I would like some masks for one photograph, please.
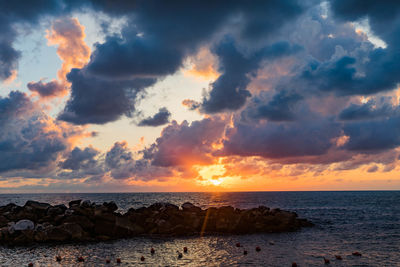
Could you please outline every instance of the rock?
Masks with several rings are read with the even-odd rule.
[[[77,215],[73,215],[65,217],[64,218],[63,223],[72,223],[80,225],[82,228],[88,231],[92,231],[94,226],[94,223],[86,217],[85,216]]]
[[[148,209],[159,211],[165,211],[169,210],[174,211],[178,211],[179,209],[179,207],[175,205],[168,203],[159,202],[152,204]]]
[[[82,202],[81,205],[82,207],[89,208],[91,207],[91,203],[90,200],[86,200]]]
[[[26,230],[33,230],[35,227],[33,222],[29,220],[21,220],[11,226],[11,228],[10,232]]]
[[[144,228],[130,221],[128,217],[116,217],[114,231],[114,235],[118,237],[123,237],[135,235],[140,235],[144,233]]]
[[[7,225],[9,221],[5,216],[1,215],[0,216],[0,228],[6,226],[7,226]]]
[[[54,216],[64,214],[64,213],[67,209],[67,207],[63,204],[59,205],[58,205],[51,207],[49,207],[47,211],[47,215],[52,216]]]
[[[40,211],[45,212],[51,205],[47,203],[43,203],[35,201],[29,200],[29,202],[28,200],[24,206],[24,208],[26,207],[30,207],[34,210],[36,211]]]
[[[218,208],[214,207],[204,210],[188,202],[184,203],[181,210],[177,205],[166,203],[156,203],[150,206],[136,209],[130,209],[124,214],[117,212],[118,208],[114,202],[104,202],[101,206],[89,201],[74,200],[69,203],[70,209],[63,205],[50,206],[50,204],[33,201],[29,201],[22,207],[12,204],[0,207],[0,243],[10,245],[23,245],[33,242],[42,243],[46,242],[87,241],[103,241],[118,238],[125,238],[145,235],[180,236],[227,233],[232,234],[244,234],[295,231],[303,227],[314,225],[307,220],[298,218],[297,213],[276,209],[271,210],[263,206],[251,209],[238,209],[228,206]]]
[[[43,241],[47,241],[62,242],[69,240],[70,236],[70,234],[64,229],[61,228],[63,227],[57,227],[51,226],[45,230],[45,234],[43,238]]]
[[[200,212],[201,210],[201,208],[196,206],[189,202],[185,202],[182,206],[183,211],[196,212]]]
[[[82,200],[74,200],[69,202],[69,206],[70,208],[74,206],[79,206]]]
[[[79,224],[75,223],[65,223],[55,228],[58,230],[64,231],[68,233],[70,238],[73,240],[78,240],[76,241],[82,240],[85,234],[82,228]]]
[[[114,201],[109,201],[111,202],[105,202],[104,201],[103,206],[106,207],[108,211],[113,212],[119,209],[118,208],[118,207]]]

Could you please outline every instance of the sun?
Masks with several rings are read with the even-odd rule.
[[[215,186],[219,186],[222,182],[222,180],[220,179],[210,179],[209,182]]]

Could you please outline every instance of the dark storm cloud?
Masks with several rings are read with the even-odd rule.
[[[0,97],[0,172],[5,175],[10,172],[22,175],[28,177],[37,177],[39,178],[51,173],[56,169],[58,160],[71,149],[71,143],[70,139],[86,134],[81,127],[67,125],[60,123],[44,113],[41,106],[33,102],[25,93],[17,92],[12,92],[6,97]]]
[[[4,129],[6,123],[9,123],[10,120],[19,116],[30,110],[33,106],[29,98],[25,94],[18,91],[13,91],[6,97],[0,97],[0,126]],[[0,133],[1,136],[1,130]]]
[[[270,121],[290,121],[295,120],[298,115],[300,115],[295,112],[297,104],[304,98],[302,96],[293,92],[280,91],[280,92],[273,96],[271,100],[265,104],[264,100],[259,97],[255,97],[252,99],[253,105],[250,105],[243,113],[243,115],[254,119],[266,119]]]
[[[383,48],[369,49],[360,54],[355,53],[344,55],[322,62],[316,60],[308,64],[296,82],[305,81],[305,86],[326,92],[333,92],[338,95],[342,96],[351,95],[368,95],[395,89],[400,80],[400,53],[398,49],[400,42],[400,5],[398,1],[388,1],[384,3],[373,1],[363,1],[354,0],[350,1],[331,1],[331,6],[336,17],[348,21],[354,21],[367,18],[374,34],[378,36],[386,43],[387,47]],[[362,50],[360,46],[359,52]]]
[[[164,108],[160,108],[158,112],[151,117],[148,117],[142,120],[137,124],[140,126],[150,126],[154,127],[163,125],[169,122],[169,121],[171,114],[168,110],[167,108],[163,107]]]
[[[30,82],[26,85],[30,91],[37,92],[40,96],[44,97],[48,97],[57,95],[65,90],[64,85],[55,80],[45,83],[41,81],[37,82]]]
[[[352,104],[342,111],[339,115],[339,119],[344,120],[362,120],[371,119],[399,114],[399,108],[393,107],[391,103],[383,103],[382,105],[378,105],[376,102],[371,100],[366,103],[360,105]]]
[[[18,169],[28,169],[35,170],[47,166],[57,158],[58,153],[64,150],[67,147],[65,139],[51,131],[46,131],[46,118],[34,114],[29,117],[27,115],[28,112],[34,112],[33,105],[25,94],[18,92],[11,92],[8,97],[0,98],[0,153],[0,172]],[[21,115],[25,118],[23,120],[19,119]]]
[[[104,90],[112,91],[117,90],[111,84],[126,80],[151,78],[156,80],[175,73],[182,65],[187,56],[197,51],[200,46],[212,40],[213,36],[225,26],[233,24],[235,19],[241,26],[235,28],[235,35],[241,38],[254,41],[267,37],[281,26],[301,13],[304,9],[295,1],[253,1],[249,3],[242,1],[230,1],[228,6],[225,1],[140,1],[133,3],[129,1],[119,1],[111,3],[103,1],[94,1],[84,5],[93,9],[102,11],[112,16],[127,15],[127,23],[123,28],[120,36],[113,35],[106,38],[104,43],[96,44],[89,63],[83,70],[89,80],[91,75],[108,79],[111,83],[103,85]],[[105,117],[101,110],[89,105],[85,107],[75,104],[78,87],[76,79],[71,78],[72,88],[72,97],[60,119],[79,124],[90,123],[104,123],[118,119],[123,114],[129,114],[133,107],[126,109],[117,107],[107,110],[113,115]],[[219,110],[228,109],[236,109],[241,106],[249,95],[245,88],[245,75],[255,69],[258,65],[250,62],[245,64],[251,69],[238,68],[235,72],[242,81],[237,81],[227,93],[232,92],[238,86],[237,92],[232,104],[220,107]],[[102,90],[88,87],[92,84],[87,82],[85,88],[92,93],[81,95],[82,101],[103,103]],[[110,92],[106,98],[111,102],[123,101],[122,106],[133,105],[136,94],[130,94],[130,98],[124,98],[123,94],[116,92],[114,100],[110,97],[114,96]],[[218,112],[211,101],[221,101],[213,98],[214,94],[224,94],[220,93],[211,93],[206,109],[212,112]],[[220,83],[226,83],[232,74],[226,74]],[[80,112],[84,108],[88,112]],[[219,85],[225,88],[229,85]],[[239,73],[241,69],[246,73]]]
[[[99,155],[99,151],[93,148],[89,147],[83,148],[85,149],[80,149],[79,147],[75,147],[69,154],[67,158],[59,164],[61,168],[66,169],[74,170],[78,170],[84,168],[91,168],[96,165],[97,161],[95,160],[95,156]]]
[[[394,117],[384,118],[379,120],[363,121],[357,121],[345,124],[343,128],[344,134],[350,137],[349,141],[346,143],[345,148],[349,150],[365,152],[379,152],[385,150],[396,148],[400,145],[400,116],[398,115]]]
[[[77,124],[84,124],[91,123],[102,124],[116,120],[123,115],[131,116],[135,109],[135,101],[138,93],[144,88],[153,84],[155,80],[151,78],[137,78],[122,80],[113,80],[105,79],[99,76],[91,75],[80,69],[72,69],[67,78],[72,83],[71,96],[66,105],[64,110],[59,115],[59,119]]]
[[[260,64],[264,60],[272,60],[283,56],[292,54],[300,50],[300,47],[290,45],[286,42],[281,42],[268,46],[249,56],[242,54],[235,45],[233,39],[229,38],[225,38],[225,40],[219,44],[213,49],[213,53],[218,56],[220,65],[218,70],[221,74],[216,81],[211,84],[212,89],[203,101],[202,106],[202,110],[207,113],[216,113],[229,110],[236,110],[242,107],[245,103],[247,98],[251,96],[250,92],[246,89],[251,80],[251,77],[255,77]]]
[[[259,156],[267,158],[281,158],[320,155],[324,154],[333,146],[331,139],[340,135],[340,125],[329,119],[323,118],[316,118],[313,120],[306,121],[302,120],[286,123],[268,122],[260,124],[247,124],[238,122],[232,130],[224,142],[223,155],[253,156]]]

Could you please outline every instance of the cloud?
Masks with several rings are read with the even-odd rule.
[[[254,123],[250,124],[237,122],[227,136],[227,139],[223,141],[224,146],[222,151],[222,155],[253,156],[258,156],[270,159],[319,155],[324,155],[333,146],[331,139],[340,135],[340,125],[331,119],[318,118],[309,118],[309,120],[299,120],[288,123],[270,122],[265,122],[257,124]]]
[[[268,103],[264,104],[264,99],[257,97],[252,97],[252,104],[254,105],[249,105],[243,113],[244,116],[249,117],[253,119],[266,119],[270,121],[290,121],[295,120],[298,115],[300,114],[295,112],[299,109],[296,109],[298,102],[304,98],[302,96],[296,93],[292,92],[281,91],[273,96],[271,100]]]
[[[203,100],[202,107],[202,111],[206,113],[216,113],[224,111],[233,111],[242,107],[245,103],[247,98],[251,96],[250,92],[246,89],[250,82],[251,78],[256,76],[256,72],[259,68],[262,61],[267,59],[271,60],[297,52],[300,48],[297,46],[292,46],[285,42],[279,42],[263,48],[250,56],[246,56],[239,51],[232,39],[228,37],[215,47],[212,51],[219,57],[219,67],[218,71],[222,74],[211,85],[212,89]]]
[[[190,124],[186,121],[184,121],[180,124],[173,120],[168,126],[164,128],[160,136],[153,145],[147,148],[143,151],[144,157],[142,158],[151,160],[152,165],[156,166],[169,167],[189,165],[199,165],[210,164],[215,161],[212,154],[214,150],[213,145],[217,143],[224,133],[225,126],[226,122],[218,117],[213,118],[207,118],[199,121],[195,121]]]
[[[67,158],[59,163],[59,166],[64,169],[75,170],[91,168],[93,168],[96,164],[95,156],[99,155],[99,151],[91,147],[87,147],[83,149],[78,148],[80,147],[75,147],[70,153]]]
[[[140,88],[142,90],[168,75],[176,73],[183,65],[187,57],[193,55],[208,42],[212,42],[216,33],[228,28],[223,26],[232,24],[232,18],[236,16],[241,24],[240,28],[235,29],[233,35],[244,40],[255,40],[255,33],[262,33],[267,36],[292,18],[294,18],[303,11],[303,7],[294,1],[273,1],[268,3],[253,0],[251,4],[235,1],[228,6],[224,2],[210,3],[213,8],[207,8],[207,19],[202,12],[206,5],[201,1],[165,3],[146,1],[136,5],[125,2],[120,2],[109,5],[102,2],[93,2],[84,5],[112,16],[126,15],[127,23],[122,27],[120,35],[108,35],[103,43],[97,43],[87,65],[81,69],[81,79],[68,78],[72,85],[72,96],[60,118],[76,124],[91,123],[104,123],[118,119],[120,116],[128,114],[132,109],[112,109],[113,115],[106,118],[100,113],[101,120],[95,113],[99,110],[94,110],[90,112],[80,112],[80,110],[93,108],[92,106],[84,107],[78,107],[75,96],[83,79],[91,80],[95,77],[104,81],[109,81],[108,85],[120,83],[126,81],[150,79],[153,81]],[[110,102],[119,101],[133,103],[138,90],[124,98],[124,95],[117,92],[114,96],[118,99],[111,99],[114,95],[110,93],[106,95]],[[238,94],[232,107],[233,110],[244,103],[244,99],[250,94],[243,87]],[[90,101],[82,99],[82,103],[91,101],[103,104],[102,94],[98,92],[97,94],[81,94],[80,98],[90,97]],[[99,91],[89,82],[85,82],[85,88],[91,92]],[[245,73],[237,72],[243,81]],[[210,102],[208,110],[212,110]],[[113,86],[109,91],[116,90]],[[180,28],[175,25],[185,25]],[[101,86],[105,89],[106,84]]]
[[[340,112],[339,119],[344,120],[369,120],[377,118],[382,117],[392,116],[398,114],[398,110],[392,106],[391,102],[384,102],[380,105],[371,100],[366,103],[360,105],[356,104],[352,104]]]
[[[89,123],[102,124],[116,120],[123,115],[131,116],[135,109],[135,101],[138,94],[144,88],[154,84],[155,80],[151,78],[136,78],[124,80],[111,80],[103,78],[99,76],[88,74],[85,69],[73,69],[68,75],[68,80],[72,83],[71,96],[62,112],[58,116],[59,119],[76,124],[85,124]]]
[[[133,155],[131,151],[128,147],[126,142],[116,142],[110,150],[106,153],[105,162],[106,167],[110,172],[112,178],[122,180],[127,179],[131,179],[142,180],[147,181],[157,179],[163,179],[174,176],[171,169],[157,166],[152,166],[149,160],[143,158],[135,161],[133,158]]]
[[[46,39],[47,37],[49,45],[58,45],[57,53],[62,61],[61,69],[58,72],[58,80],[53,80],[46,83],[42,81],[36,82],[29,82],[27,86],[29,90],[37,93],[42,97],[53,97],[67,95],[69,84],[66,76],[72,68],[79,68],[84,66],[89,59],[90,53],[90,49],[86,44],[84,40],[85,37],[84,28],[76,18],[67,18],[58,19],[53,22],[51,30],[47,32]]]
[[[11,93],[6,97],[0,97],[0,108],[1,112],[0,119],[0,172],[6,172],[24,170],[35,172],[48,173],[55,169],[56,163],[63,153],[69,150],[74,144],[76,140],[90,134],[80,127],[71,127],[61,122],[56,121],[42,111],[40,106],[29,99],[26,94],[16,91]]]
[[[150,126],[155,127],[163,125],[169,122],[169,119],[171,115],[167,108],[163,107],[164,108],[160,108],[158,112],[151,117],[148,117],[142,120],[137,124],[140,126]]]
[[[41,97],[49,97],[56,96],[63,93],[66,89],[64,85],[60,83],[56,80],[51,80],[53,81],[47,82],[47,83],[42,81],[36,82],[30,82],[26,85],[30,91],[38,93]]]
[[[0,80],[6,80],[10,78],[16,70],[18,66],[18,61],[21,56],[21,52],[16,50],[13,45],[18,35],[16,24],[24,24],[24,28],[35,26],[42,16],[50,14],[55,15],[59,13],[62,8],[61,6],[62,2],[60,1],[42,1],[33,3],[32,1],[24,1],[26,0],[14,2],[2,1],[0,4],[0,30],[2,34],[0,36]]]

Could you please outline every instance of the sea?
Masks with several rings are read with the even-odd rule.
[[[130,207],[137,208],[150,205],[156,202],[167,202],[180,205],[187,201],[204,208],[230,205],[239,208],[252,208],[260,205],[294,211],[301,217],[312,221],[316,226],[289,233],[212,236],[176,238],[135,238],[106,242],[81,244],[37,245],[22,247],[0,247],[0,266],[27,266],[32,263],[36,266],[278,266],[292,266],[293,261],[299,266],[400,266],[400,191],[316,191],[311,192],[262,192],[196,193],[98,193],[72,194],[0,194],[0,206],[12,202],[22,206],[28,199],[55,204],[67,203],[75,199],[89,200],[93,202],[115,201],[121,212],[127,211]],[[182,252],[184,246],[188,248],[188,253],[184,253],[182,258],[178,259],[178,252]],[[55,261],[57,254],[64,258],[60,264]],[[76,260],[78,256],[84,257],[85,262],[79,264]],[[351,255],[356,251],[361,252],[361,257]],[[331,260],[329,265],[325,265],[324,258]],[[336,260],[334,255],[340,255],[343,260]],[[151,247],[155,249],[154,255],[149,254]],[[256,252],[255,246],[261,247],[261,252]],[[117,258],[121,258],[121,264],[116,263]],[[110,259],[111,263],[107,264],[105,259]],[[241,247],[234,246],[240,241]],[[248,251],[247,255],[242,254],[244,250]],[[146,259],[141,261],[142,255]]]

